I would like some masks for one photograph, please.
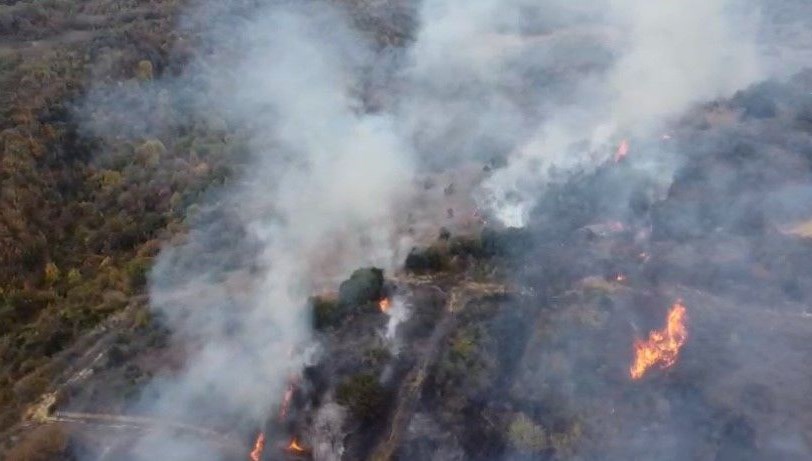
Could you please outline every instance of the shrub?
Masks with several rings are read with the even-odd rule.
[[[520,413],[514,417],[509,426],[507,437],[511,446],[520,451],[536,453],[543,451],[549,447],[549,441],[546,432],[543,427],[537,424],[523,413]]]
[[[373,375],[362,373],[353,376],[339,386],[336,395],[337,402],[349,408],[353,415],[360,420],[367,422],[374,420],[383,414],[385,408],[386,396],[386,392]]]
[[[441,271],[448,267],[447,256],[438,248],[433,246],[422,250],[415,248],[411,250],[405,261],[405,268],[412,272],[420,273]]]
[[[163,143],[159,140],[153,139],[145,142],[134,151],[139,161],[146,166],[154,166],[158,164],[162,156],[166,154],[167,150]]]
[[[469,255],[475,257],[482,257],[486,255],[483,248],[481,239],[463,236],[451,238],[449,250],[452,255],[457,255],[462,256]]]
[[[341,317],[340,314],[340,309],[337,300],[324,297],[314,297],[310,299],[310,305],[312,306],[313,318],[313,327],[318,330],[323,330],[330,327],[335,326],[339,323]]]
[[[60,270],[56,264],[52,262],[48,262],[45,266],[44,273],[45,282],[50,285],[51,285],[57,282],[60,276]]]
[[[149,259],[136,257],[126,264],[126,272],[129,279],[130,288],[137,289],[146,285],[148,272],[150,267],[150,263]]]
[[[152,80],[154,72],[153,65],[149,60],[143,60],[138,63],[136,70],[136,78],[142,81]]]
[[[365,268],[356,270],[349,279],[341,283],[339,290],[339,303],[344,307],[353,307],[362,306],[371,302],[376,302],[383,297],[383,287],[384,279],[382,270],[375,268]]]

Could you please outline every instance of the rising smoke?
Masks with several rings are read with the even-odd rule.
[[[371,57],[363,39],[350,29],[340,12],[318,4],[298,6],[281,5],[255,11],[251,19],[240,21],[229,42],[240,54],[226,57],[230,68],[210,67],[212,63],[198,63],[214,94],[222,97],[212,109],[225,116],[228,123],[250,132],[250,165],[237,183],[220,196],[209,212],[202,211],[185,245],[164,250],[151,276],[151,305],[192,351],[186,366],[177,376],[155,382],[145,391],[146,399],[138,404],[142,411],[173,418],[196,421],[215,421],[224,416],[259,429],[283,394],[287,378],[300,372],[310,332],[307,299],[318,284],[345,275],[360,264],[391,268],[400,257],[393,242],[394,203],[405,191],[412,177],[412,155],[396,133],[391,116],[365,114],[357,96],[359,76]],[[142,459],[198,459],[210,450],[196,442],[158,434],[143,439],[137,450]],[[222,233],[236,229],[243,234],[237,248],[215,247],[223,242]]]
[[[495,205],[498,217],[508,226],[523,226],[541,188],[552,175],[594,168],[612,152],[611,147],[627,136],[645,137],[658,136],[666,123],[695,103],[730,94],[754,81],[759,76],[753,35],[746,30],[746,23],[727,11],[728,1],[685,1],[647,2],[617,0],[594,4],[595,11],[602,11],[607,35],[602,41],[612,41],[613,62],[572,90],[569,100],[556,106],[544,117],[534,122],[533,132],[528,138],[518,140],[508,166],[491,177],[485,185],[485,200]],[[662,176],[670,177],[672,171],[659,171]]]
[[[205,41],[225,50],[192,66],[216,100],[190,106],[220,114],[230,126],[249,137],[249,159],[237,181],[215,195],[194,220],[187,244],[165,248],[151,275],[151,304],[190,355],[182,371],[154,381],[134,407],[143,412],[189,421],[234,421],[247,432],[262,426],[283,394],[288,376],[298,373],[306,360],[311,334],[306,300],[315,288],[344,276],[358,266],[397,267],[409,242],[399,224],[418,171],[451,167],[467,160],[506,166],[493,172],[478,192],[479,204],[507,226],[523,227],[547,183],[575,171],[592,169],[608,160],[620,139],[659,136],[667,123],[697,102],[730,94],[762,76],[755,29],[756,13],[737,10],[733,0],[594,0],[575,2],[560,0],[425,0],[417,9],[418,29],[405,49],[377,51],[368,37],[355,30],[345,9],[314,1],[295,5],[282,2],[249,7],[247,16],[213,4],[221,16]],[[211,450],[197,440],[154,434],[140,440],[137,459],[211,459]],[[374,112],[365,105],[365,87],[371,83],[389,94]],[[316,441],[318,459],[333,459],[340,444],[326,435]],[[341,408],[322,409],[324,430],[332,434]],[[651,173],[671,178],[673,165],[663,163]],[[395,4],[359,4],[355,8],[395,8]],[[170,91],[182,86],[184,82],[167,81]]]

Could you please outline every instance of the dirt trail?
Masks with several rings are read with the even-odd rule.
[[[56,412],[45,421],[53,423],[62,423],[95,425],[113,429],[154,430],[169,430],[197,436],[226,445],[243,446],[231,438],[213,430],[179,422],[146,417],[108,414],[80,413],[76,412]]]
[[[446,301],[444,316],[436,326],[429,340],[422,357],[405,378],[396,398],[395,409],[387,433],[368,459],[374,461],[387,461],[393,459],[411,420],[419,400],[428,371],[437,361],[442,350],[442,345],[456,325],[456,316],[471,300],[492,296],[505,296],[516,291],[503,284],[462,281],[450,291]],[[397,281],[414,286],[429,286],[444,292],[431,277],[401,277]]]

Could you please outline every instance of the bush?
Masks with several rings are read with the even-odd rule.
[[[44,279],[47,284],[51,285],[55,283],[59,280],[60,275],[60,271],[57,265],[53,262],[49,262],[45,265],[44,274]]]
[[[461,236],[459,237],[455,237],[450,240],[449,250],[452,255],[459,256],[464,256],[469,255],[477,258],[486,256],[484,250],[481,239]]]
[[[422,250],[415,248],[411,250],[405,261],[405,268],[411,272],[420,273],[442,271],[448,267],[447,257],[438,247],[429,247]]]
[[[369,422],[375,420],[384,413],[386,400],[386,392],[373,375],[369,374],[357,374],[340,385],[337,390],[336,397],[337,401],[342,405],[348,407],[354,416],[362,421]]]
[[[310,299],[310,305],[312,306],[313,318],[313,327],[318,330],[323,330],[336,325],[340,322],[341,316],[341,310],[339,307],[337,300],[324,297],[314,297]]]
[[[349,279],[341,283],[339,290],[339,303],[344,307],[356,307],[380,300],[383,296],[383,287],[384,279],[382,270],[375,268],[365,268],[356,270]]]
[[[126,272],[129,279],[130,288],[138,289],[146,285],[148,272],[150,267],[150,261],[145,258],[139,258],[137,257],[126,264]]]
[[[481,243],[483,254],[490,256],[497,256],[516,257],[521,255],[532,246],[531,235],[525,228],[509,228],[502,230],[496,230],[487,228],[482,231],[481,238]]]
[[[538,425],[523,413],[520,413],[514,417],[509,426],[507,437],[510,444],[515,449],[526,452],[537,453],[541,452],[549,447],[549,441],[546,432],[542,426]]]
[[[156,139],[152,139],[145,142],[134,151],[139,161],[142,165],[149,166],[154,166],[158,164],[162,156],[163,156],[167,153],[167,149],[161,141]]]
[[[136,70],[136,79],[143,81],[152,80],[154,72],[153,65],[149,60],[143,60],[138,63]]]

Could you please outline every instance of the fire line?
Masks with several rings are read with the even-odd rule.
[[[630,375],[633,380],[640,380],[651,367],[657,366],[661,369],[667,369],[676,363],[680,350],[687,340],[686,315],[686,309],[681,300],[677,300],[673,305],[668,313],[666,326],[661,330],[651,331],[647,340],[636,339],[634,344],[635,354],[634,361],[630,368]]]
[[[301,446],[296,438],[293,438],[290,443],[287,447],[287,450],[294,453],[303,453],[307,450]]]
[[[254,447],[249,456],[251,461],[260,461],[264,449],[265,443],[265,433],[260,432],[256,440]]]
[[[388,312],[390,308],[390,301],[388,298],[384,298],[379,301],[379,308],[382,313],[388,313]]]

